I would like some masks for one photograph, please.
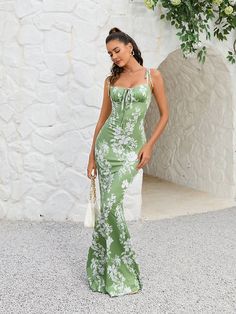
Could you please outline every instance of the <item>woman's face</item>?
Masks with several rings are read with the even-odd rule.
[[[118,40],[112,40],[107,43],[107,51],[110,56],[112,61],[120,67],[123,67],[128,61],[130,57],[130,54],[132,50],[132,46],[131,43],[128,43],[127,45],[122,42],[121,42]]]

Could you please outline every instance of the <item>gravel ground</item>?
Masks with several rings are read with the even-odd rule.
[[[0,238],[1,249],[0,284],[0,313],[28,313],[32,314],[57,313],[104,313],[140,313],[144,314],[149,313],[183,313],[236,314],[236,206],[224,210],[155,221],[133,222],[128,222],[133,244],[140,267],[143,290],[137,294],[120,296],[112,298],[108,295],[90,291],[87,281],[85,271],[87,252],[92,236],[92,230],[84,227],[82,223],[66,222],[49,222],[1,221]]]

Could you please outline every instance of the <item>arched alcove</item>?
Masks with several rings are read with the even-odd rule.
[[[211,193],[221,197],[234,197],[233,166],[233,100],[230,74],[220,53],[208,46],[206,64],[200,64],[196,57],[184,59],[180,50],[173,51],[158,67],[163,76],[170,110],[170,116],[167,126],[155,146],[151,160],[144,168],[144,174],[152,175],[169,181]],[[159,112],[153,99],[146,116],[145,127],[147,138],[149,138],[159,118]]]

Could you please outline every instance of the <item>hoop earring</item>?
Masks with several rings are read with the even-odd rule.
[[[133,49],[131,53],[129,54],[131,55],[132,53],[133,57],[135,53]]]

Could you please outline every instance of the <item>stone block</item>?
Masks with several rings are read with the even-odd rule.
[[[25,45],[34,45],[41,44],[41,43],[43,40],[43,33],[38,30],[34,25],[30,24],[26,24],[26,25],[21,26],[18,36],[18,40],[20,44]]]
[[[16,137],[16,126],[14,122],[10,121],[9,123],[2,127],[2,132],[5,138],[9,141],[14,140]]]
[[[77,198],[79,198],[80,194],[86,193],[88,189],[89,184],[89,180],[83,176],[72,169],[67,168],[63,173],[60,178],[61,182],[61,186],[67,191],[71,194],[75,196]]]
[[[54,152],[55,158],[59,161],[60,161],[69,166],[72,166],[77,156],[80,152],[81,148],[81,144],[79,140],[80,136],[78,131],[69,131],[71,132],[67,132],[58,138],[54,141]]]
[[[53,159],[52,161],[47,161],[47,163],[45,163],[43,173],[45,182],[49,184],[58,185],[59,183],[59,166],[57,162]]]
[[[39,102],[45,103],[50,104],[48,103],[53,103],[56,97],[57,92],[56,88],[54,84],[49,84],[38,81],[36,85],[36,95]]]
[[[39,1],[33,0],[23,0],[25,1],[19,0],[15,0],[15,11],[16,15],[18,18],[22,18],[26,16],[30,15],[36,12],[41,9],[41,4]]]
[[[78,21],[74,23],[73,32],[72,30],[74,41],[74,42],[81,41],[87,42],[87,43],[95,41],[98,35],[99,34],[98,29],[95,24],[88,23],[87,21],[79,20]]]
[[[52,142],[49,141],[43,138],[36,133],[32,133],[31,138],[32,147],[33,147],[38,151],[44,154],[44,155],[52,153]]]
[[[40,71],[39,80],[46,83],[51,83],[55,82],[56,78],[56,77],[55,73],[51,70],[45,69],[47,70]]]
[[[8,155],[9,164],[12,170],[13,168],[15,172],[19,174],[21,174],[23,171],[23,164],[22,157],[21,153],[14,151],[10,151],[9,150]]]
[[[81,86],[85,87],[89,87],[94,84],[93,79],[93,73],[91,67],[86,64],[85,64],[82,62],[74,62],[73,65],[73,71],[74,77],[77,83]]]
[[[45,182],[39,182],[41,183],[37,183],[33,184],[32,188],[29,192],[28,195],[33,198],[41,202],[45,202],[50,196],[51,195],[56,191],[56,188]]]
[[[72,50],[72,55],[73,59],[80,61],[86,64],[93,65],[97,64],[96,63],[97,53],[95,49],[94,50],[94,46],[91,42],[90,44],[88,43],[79,41],[79,42],[76,41]]]
[[[21,201],[24,195],[30,191],[32,187],[33,182],[31,178],[26,174],[25,173],[20,179],[12,181],[12,193],[11,197],[13,201]]]
[[[6,214],[6,208],[3,203],[2,201],[0,204],[0,219],[4,219]]]
[[[3,47],[2,56],[3,64],[7,66],[13,67],[17,67],[21,66],[23,62],[22,53],[22,48],[18,45],[14,43],[10,44]]]
[[[5,21],[3,30],[2,34],[1,39],[4,43],[10,42],[10,43],[15,41],[16,37],[19,27],[19,22],[15,18],[11,16],[12,17],[7,17],[9,18]]]
[[[22,140],[23,139],[27,137],[32,133],[33,129],[32,123],[30,123],[28,119],[24,118],[17,129],[17,130],[21,136]]]
[[[43,10],[47,12],[72,12],[74,9],[77,3],[77,1],[75,0],[69,0],[71,1],[65,0],[56,1],[54,0],[48,0],[43,2]]]
[[[34,96],[34,94],[23,89],[20,88],[16,91],[10,96],[9,97],[8,101],[10,106],[17,112],[19,113],[24,111],[27,107],[31,105],[35,99]]]
[[[45,32],[44,48],[46,53],[65,53],[71,50],[71,37],[70,33],[65,32],[57,29],[52,29],[51,31]]]
[[[38,126],[51,126],[55,124],[57,120],[56,115],[56,108],[54,104],[42,104],[38,103],[30,106],[27,110],[25,114],[26,119],[27,117],[31,121]]]
[[[56,78],[56,84],[59,90],[63,92],[67,91],[69,87],[69,76],[67,75],[58,75]]]
[[[43,60],[44,60],[41,47],[39,46],[25,46],[24,49],[24,60],[27,65],[33,66],[37,67],[38,65],[42,64]]]
[[[27,195],[24,199],[23,204],[23,211],[24,219],[29,220],[36,220],[40,221],[41,220],[41,216],[40,216],[42,208],[42,203],[33,198],[28,196]]]
[[[45,219],[48,220],[52,220],[56,219],[58,221],[65,221],[67,217],[68,213],[73,205],[74,201],[72,197],[69,194],[62,190],[59,190],[49,197],[44,204],[42,214],[43,214]]]
[[[8,122],[11,118],[14,112],[11,107],[7,104],[1,104],[0,107],[0,116],[4,121]]]
[[[11,196],[11,192],[12,188],[10,183],[8,182],[4,182],[6,181],[1,179],[0,188],[0,198],[4,203],[8,205],[9,200],[10,202]],[[6,206],[5,209],[7,209]],[[11,179],[12,181],[12,178]]]
[[[38,172],[42,172],[44,165],[45,157],[41,154],[36,152],[32,152],[25,155],[23,160],[24,162],[24,169],[27,171],[31,171],[31,172],[35,171]]]
[[[45,54],[44,59],[48,68],[58,75],[62,75],[66,74],[69,70],[70,69],[70,65],[68,57],[66,54]]]

